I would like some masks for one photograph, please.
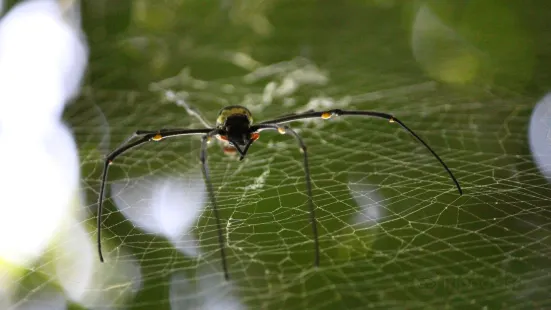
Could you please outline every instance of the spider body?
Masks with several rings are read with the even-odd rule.
[[[109,167],[116,157],[133,148],[145,143],[162,141],[167,138],[192,135],[202,135],[202,143],[199,157],[204,178],[210,198],[217,228],[218,238],[223,269],[225,278],[229,280],[229,275],[226,261],[225,246],[220,218],[207,164],[207,144],[213,136],[227,144],[223,149],[226,154],[239,152],[241,161],[246,155],[249,148],[259,137],[259,132],[267,130],[275,131],[294,137],[302,153],[308,204],[312,229],[315,253],[315,266],[319,266],[320,257],[316,217],[313,201],[307,147],[298,133],[288,126],[281,124],[297,121],[316,118],[325,120],[337,116],[359,116],[385,119],[390,123],[396,123],[409,133],[429,151],[440,163],[447,172],[455,184],[460,195],[462,195],[462,190],[457,180],[451,171],[439,156],[413,131],[401,121],[390,114],[374,111],[364,111],[335,109],[324,111],[309,111],[302,113],[285,115],[275,119],[254,124],[251,112],[243,106],[234,105],[221,109],[216,120],[216,124],[213,128],[194,110],[186,105],[186,109],[191,116],[197,117],[206,128],[202,129],[182,129],[138,130],[107,156],[104,163],[98,204],[97,225],[97,239],[100,261],[104,262],[101,247],[101,220],[104,192]]]
[[[257,139],[258,139],[259,135],[255,130],[251,130],[252,120],[252,114],[248,109],[242,106],[229,106],[220,110],[216,123],[216,127],[218,131],[216,138],[229,144],[224,148],[224,152],[229,153],[237,151],[241,154],[241,159],[243,159],[246,154],[245,149],[248,149],[247,145],[249,145]]]

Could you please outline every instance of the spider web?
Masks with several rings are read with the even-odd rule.
[[[239,103],[251,109],[256,122],[294,112],[334,108],[376,110],[393,114],[415,131],[442,157],[463,186],[464,196],[459,196],[450,178],[429,152],[398,126],[384,120],[348,117],[291,123],[308,146],[321,252],[320,268],[314,268],[314,253],[301,154],[293,138],[273,133],[263,133],[242,163],[223,153],[219,143],[210,144],[208,162],[223,227],[231,282],[224,282],[215,221],[199,168],[199,137],[183,137],[144,145],[120,156],[110,168],[103,221],[103,243],[106,262],[90,271],[100,284],[84,289],[97,295],[86,304],[93,308],[186,309],[338,309],[549,308],[550,274],[548,183],[534,163],[526,138],[532,110],[538,99],[507,88],[447,87],[418,74],[418,65],[410,57],[410,46],[401,46],[390,19],[385,26],[378,25],[370,40],[356,42],[359,32],[324,33],[321,41],[314,36],[309,43],[318,49],[327,49],[327,59],[315,62],[306,56],[273,63],[284,54],[287,44],[247,42],[266,56],[262,65],[246,55],[200,41],[187,55],[194,69],[181,65],[181,73],[172,77],[150,78],[150,69],[115,68],[113,60],[96,56],[116,49],[107,43],[97,44],[90,65],[91,82],[84,88],[80,100],[68,108],[65,115],[78,141],[85,206],[91,211],[78,223],[92,241],[96,239],[95,211],[104,156],[137,129],[202,128],[203,123],[185,111],[187,103],[213,124],[221,107]],[[32,283],[33,277],[20,277],[20,300],[38,300],[43,307],[48,297],[38,293],[40,286],[57,285],[55,277]],[[127,75],[153,82],[144,85],[121,86],[117,81]],[[45,256],[35,270],[37,274],[60,261],[56,256]],[[363,18],[350,18],[346,29],[366,29]],[[138,37],[121,40],[123,46],[141,43],[143,32]],[[174,37],[145,39],[164,47]],[[214,64],[216,73],[195,73],[197,68]],[[201,26],[196,34],[196,40],[213,29]],[[70,243],[71,236],[66,234],[54,248]],[[77,268],[66,264],[60,271],[70,273]],[[194,20],[188,22],[202,26],[206,19]],[[85,258],[97,258],[93,247]],[[289,16],[301,15],[293,7]],[[306,30],[292,29],[293,34]]]
[[[418,308],[450,306],[457,307],[542,307],[549,302],[549,247],[546,241],[550,214],[545,208],[549,193],[548,183],[541,177],[526,149],[527,118],[535,101],[511,92],[496,94],[474,90],[467,95],[429,81],[410,83],[405,79],[371,86],[375,91],[360,93],[343,92],[333,85],[328,74],[303,57],[256,70],[256,74],[209,81],[196,80],[187,68],[175,77],[153,83],[149,90],[138,93],[95,89],[85,93],[83,107],[69,111],[81,147],[106,153],[106,132],[89,133],[88,120],[97,119],[98,109],[87,107],[99,105],[109,125],[111,148],[135,130],[174,127],[202,128],[201,122],[187,114],[182,102],[192,105],[212,123],[221,107],[232,102],[250,107],[257,121],[296,111],[332,108],[367,109],[393,113],[428,142],[456,174],[465,193],[461,198],[440,164],[401,128],[380,119],[343,118],[292,123],[308,145],[321,249],[321,266],[313,269],[314,255],[301,155],[293,138],[264,132],[242,163],[222,153],[219,144],[210,145],[208,162],[225,233],[231,284],[224,283],[212,209],[200,174],[198,137],[186,137],[147,144],[118,158],[109,176],[103,238],[110,260],[138,262],[142,267],[145,295],[164,289],[171,292],[162,299],[138,299],[134,305],[144,307],[161,304],[174,307],[269,308]],[[154,203],[151,195],[182,191],[180,199],[181,209],[200,204],[189,228],[170,241],[146,228],[155,216],[143,206]],[[83,167],[91,167],[84,180],[92,208],[98,192],[101,162],[95,152],[83,153]],[[285,77],[301,75],[298,91],[285,91]],[[130,221],[120,213],[131,216],[134,211],[143,221]],[[159,188],[158,179],[176,184]],[[302,99],[308,102],[304,107],[295,103]],[[130,117],[120,111],[134,110]]]

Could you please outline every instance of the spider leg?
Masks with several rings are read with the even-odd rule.
[[[158,133],[164,134],[166,132],[168,133],[178,131],[183,129],[181,129],[175,128],[177,129],[168,129],[164,128],[159,130],[154,131],[148,130],[138,130],[136,131],[122,142],[116,149],[121,148],[135,138],[140,136],[149,135],[154,135]]]
[[[100,191],[98,200],[97,217],[97,243],[99,258],[101,262],[104,262],[101,243],[101,223],[103,208],[103,201],[106,181],[110,164],[120,155],[133,148],[148,142],[151,141],[159,141],[165,138],[189,135],[207,134],[214,131],[214,129],[163,129],[159,131],[152,131],[138,130],[125,140],[125,142],[107,155],[105,160],[101,180]],[[141,138],[132,142],[128,142],[138,136],[141,136]]]
[[[350,110],[332,109],[334,110],[322,111],[309,111],[304,113],[293,115],[288,115],[272,120],[261,122],[260,125],[267,124],[278,124],[301,120],[316,118],[328,119],[334,116],[365,116],[385,119],[392,123],[397,123],[405,130],[409,133],[419,142],[426,147],[431,154],[435,157],[447,172],[454,183],[460,195],[464,194],[458,181],[449,168],[435,151],[418,135],[401,121],[392,115],[386,113],[374,111],[356,111]]]
[[[317,222],[315,214],[315,208],[313,203],[312,192],[311,178],[310,174],[308,156],[307,148],[304,142],[298,133],[288,126],[283,126],[276,124],[260,124],[251,127],[251,131],[259,131],[267,129],[277,130],[279,133],[294,136],[298,143],[301,150],[303,154],[303,162],[305,174],[305,178],[307,190],[310,218],[314,238],[315,254],[315,266],[319,267],[320,258],[319,247],[318,233],[317,226]]]
[[[117,148],[117,149],[122,147],[130,142],[130,141],[139,136],[142,136],[147,134],[151,134],[158,133],[155,131],[142,130],[138,130],[124,140]]]
[[[210,178],[207,162],[207,143],[209,138],[217,132],[215,130],[214,133],[205,135],[202,140],[202,145],[201,149],[200,158],[202,165],[202,170],[205,181],[212,205],[216,223],[221,257],[224,274],[226,280],[229,281],[229,276],[226,259],[225,250],[225,243],[222,231],[219,214],[215,197]]]

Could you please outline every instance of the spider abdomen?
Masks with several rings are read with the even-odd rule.
[[[216,127],[221,128],[225,127],[229,121],[235,117],[242,117],[246,118],[248,125],[252,124],[253,121],[251,112],[247,108],[237,105],[232,106],[228,106],[223,108],[219,111],[218,116],[216,122]]]

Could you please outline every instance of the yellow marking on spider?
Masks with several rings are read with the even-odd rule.
[[[159,133],[157,134],[151,138],[153,141],[159,141],[164,138],[163,137],[160,133]]]
[[[394,123],[395,121],[393,117],[392,116],[389,120],[389,123]]]
[[[230,106],[222,109],[220,111],[216,122],[218,126],[223,125],[226,121],[228,117],[235,115],[245,115],[248,119],[250,124],[251,123],[253,122],[252,114],[247,108],[240,106]]]
[[[321,118],[324,119],[328,119],[332,117],[332,113],[328,112],[324,112],[321,114]]]
[[[283,127],[278,127],[277,129],[280,134],[284,134],[286,133],[286,129]]]

